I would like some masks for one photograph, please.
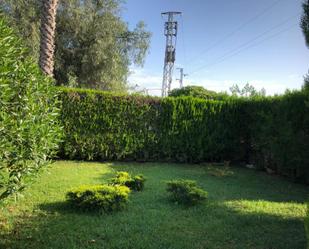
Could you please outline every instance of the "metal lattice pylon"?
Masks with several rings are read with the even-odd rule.
[[[166,47],[165,51],[164,68],[163,72],[162,93],[162,97],[166,97],[171,89],[174,66],[175,61],[176,57],[176,47],[177,37],[178,25],[177,21],[174,21],[174,16],[179,15],[181,15],[181,12],[165,12],[161,15],[167,16],[168,20],[165,24],[165,31],[164,33],[166,37]]]

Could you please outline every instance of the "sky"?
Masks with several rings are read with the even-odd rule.
[[[187,75],[183,85],[199,85],[214,91],[228,91],[231,86],[235,84],[242,86],[248,83],[259,89],[265,88],[268,95],[284,93],[286,89],[300,89],[303,83],[303,78],[309,68],[309,50],[306,46],[302,32],[299,25],[302,11],[302,0],[153,0],[127,0],[123,7],[122,16],[132,29],[140,21],[144,21],[152,35],[150,49],[143,68],[132,66],[129,81],[130,85],[139,85],[139,89],[149,89],[149,95],[160,95],[160,90],[162,83],[163,66],[165,46],[164,25],[165,19],[161,17],[161,12],[170,11],[182,11],[182,16],[177,19],[179,27],[177,43],[175,68],[182,67]],[[175,70],[172,88],[178,88],[180,83],[175,80],[179,77],[179,71]]]

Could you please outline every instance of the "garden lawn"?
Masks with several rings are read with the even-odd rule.
[[[206,165],[182,165],[149,163],[145,164],[125,163],[85,163],[60,161],[55,163],[24,193],[24,197],[15,202],[11,202],[5,207],[0,207],[0,248],[45,249],[82,249],[86,248],[117,249],[239,249],[306,249],[306,239],[303,221],[306,214],[306,207],[304,203],[307,197],[308,187],[294,184],[284,179],[248,169],[237,168],[225,169],[221,167],[210,167]],[[88,214],[75,211],[69,208],[65,201],[65,193],[72,188],[84,184],[98,184],[103,183],[113,176],[116,171],[127,171],[133,174],[142,173],[147,178],[145,191],[131,194],[127,209],[117,213],[100,215],[93,213]],[[194,207],[185,207],[169,202],[165,181],[182,178],[196,180],[200,186],[209,193],[209,199],[204,203]]]

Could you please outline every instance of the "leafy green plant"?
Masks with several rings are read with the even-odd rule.
[[[74,207],[81,210],[86,211],[97,211],[108,212],[117,211],[125,208],[128,201],[130,190],[128,187],[124,186],[95,185],[93,186],[81,186],[68,192],[66,196],[68,202]]]
[[[121,185],[126,186],[132,190],[135,191],[142,191],[144,188],[145,178],[143,175],[129,176],[131,175],[127,172],[117,172],[116,177],[112,179],[111,180],[111,184],[114,185]]]
[[[48,163],[49,159],[55,155],[60,139],[61,131],[58,119],[59,115],[59,100],[57,97],[57,91],[54,89],[52,80],[44,76],[40,71],[37,65],[33,63],[31,59],[27,57],[26,51],[20,39],[15,35],[13,30],[7,26],[6,22],[0,14],[0,200],[21,191],[26,187],[28,180],[38,173],[42,167]]]
[[[198,187],[196,182],[195,181],[187,180],[175,180],[167,182],[167,190],[170,194],[170,199],[175,202],[187,205],[194,205],[208,198],[208,193]]]

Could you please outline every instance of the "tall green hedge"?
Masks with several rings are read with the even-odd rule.
[[[82,90],[63,89],[61,94],[62,108],[62,117],[65,134],[64,142],[62,145],[62,156],[72,159],[97,160],[117,160],[129,158],[134,159],[141,157],[149,151],[152,151],[157,139],[154,123],[156,122],[159,111],[156,105],[157,99],[134,98],[118,95],[104,94],[96,91]]]
[[[61,156],[65,158],[93,160],[128,160],[151,161],[191,162],[196,163],[210,161],[226,161],[252,163],[262,169],[266,169],[292,177],[296,180],[309,181],[308,165],[309,145],[309,97],[308,93],[302,92],[291,93],[280,97],[258,98],[251,99],[241,98],[222,101],[206,100],[190,97],[160,99],[147,97],[116,95],[95,91],[72,89],[62,89],[61,99],[63,103],[62,110],[62,117],[65,134],[65,138],[61,148]]]
[[[247,116],[249,119],[249,131],[250,137],[249,141],[251,148],[250,154],[254,163],[261,168],[268,168],[275,172],[291,177],[295,180],[305,181],[309,182],[309,94],[305,92],[294,92],[278,97],[249,101],[247,107]]]
[[[237,114],[238,103],[227,103],[195,99],[191,97],[181,98],[169,98],[162,100],[155,98],[131,96],[120,96],[99,92],[86,90],[62,89],[61,99],[63,103],[62,112],[62,117],[65,133],[65,138],[62,147],[62,156],[71,159],[102,160],[125,160],[195,162],[221,160],[239,156],[231,155],[240,148],[240,141],[237,135],[238,127],[233,126]]]
[[[0,201],[8,196],[21,190],[25,187],[26,179],[39,171],[40,168],[45,165],[50,157],[54,156],[56,150],[58,146],[60,134],[60,127],[58,118],[59,114],[57,94],[50,79],[46,78],[40,71],[37,65],[28,58],[26,51],[21,41],[15,34],[13,30],[9,28],[0,13]]]
[[[159,158],[165,160],[181,162],[196,162],[210,161],[235,160],[242,156],[243,152],[241,141],[241,136],[238,129],[235,125],[235,120],[240,120],[240,114],[237,110],[241,107],[242,102],[225,102],[197,99],[190,97],[185,97],[181,98],[169,98],[162,100],[160,112],[158,116],[157,132],[158,142]]]

